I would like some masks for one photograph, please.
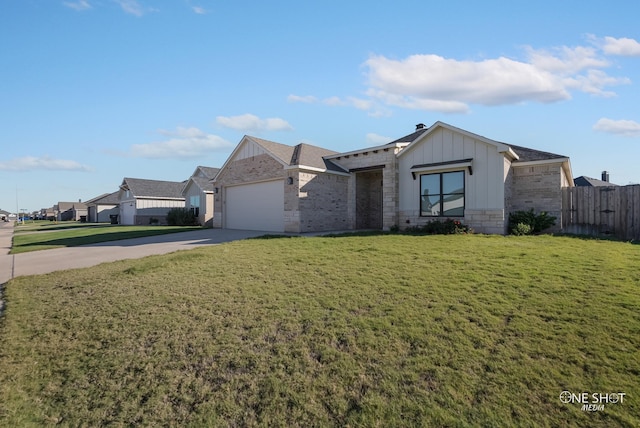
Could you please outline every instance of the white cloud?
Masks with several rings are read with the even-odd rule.
[[[603,89],[604,87],[631,83],[631,80],[627,78],[620,78],[612,77],[600,70],[588,70],[585,75],[580,75],[574,78],[567,79],[566,82],[568,88],[574,88],[583,92],[604,97],[614,97],[618,94],[612,91],[607,91]]]
[[[414,55],[402,61],[393,60],[380,56],[373,56],[366,63],[369,69],[370,94],[388,103],[408,108],[431,109],[448,112],[467,111],[466,105],[471,103],[491,106],[495,105],[512,104],[528,101],[535,101],[546,103],[568,99],[570,96],[560,77],[527,63],[512,60],[504,57],[476,62],[449,59],[434,55]]]
[[[368,144],[375,145],[381,145],[386,144],[394,140],[393,139],[393,138],[376,134],[374,133],[367,133],[366,136],[366,140]]]
[[[528,47],[525,48],[528,55],[529,62],[536,68],[558,75],[569,75],[574,74],[586,69],[595,68],[603,68],[610,65],[608,61],[599,57],[596,49],[589,47],[577,47],[571,48],[566,46],[562,46],[547,50],[542,49],[538,50]]]
[[[245,114],[243,115],[229,117],[221,116],[216,117],[216,122],[221,126],[239,131],[247,132],[248,131],[258,132],[263,131],[288,131],[294,129],[288,122],[283,119],[277,118],[272,118],[262,119],[252,114]]]
[[[0,170],[13,171],[37,171],[41,170],[52,171],[90,171],[92,168],[72,160],[55,159],[48,156],[38,157],[27,156],[25,157],[19,158],[4,162],[0,162]]]
[[[159,130],[160,134],[169,138],[168,140],[143,144],[135,144],[131,146],[130,154],[134,157],[160,159],[171,158],[169,159],[182,158],[191,159],[206,155],[213,151],[230,148],[232,145],[224,139],[218,136],[206,133],[194,127],[188,128],[178,127],[176,131]]]
[[[145,10],[140,3],[136,0],[113,0],[121,7],[124,12],[139,17],[145,15]]]
[[[449,113],[467,113],[471,104],[490,106],[515,104],[527,102],[550,103],[571,99],[571,91],[579,91],[599,96],[609,97],[617,95],[607,87],[631,83],[627,77],[612,77],[603,70],[612,65],[604,56],[603,52],[631,55],[640,55],[640,44],[631,39],[615,39],[608,37],[602,50],[595,47],[582,46],[572,47],[563,46],[547,49],[524,48],[526,58],[522,60],[503,57],[475,61],[454,59],[431,54],[417,54],[399,60],[373,54],[365,63],[367,70],[369,88],[366,95],[388,105],[412,109],[431,110]]]
[[[573,92],[581,92],[600,97],[613,97],[618,95],[610,88],[631,83],[629,78],[609,75],[606,70],[614,65],[607,59],[606,54],[629,55],[640,55],[640,43],[632,39],[607,37],[601,39],[588,34],[589,46],[560,46],[547,49],[535,49],[529,46],[523,48],[522,59],[501,57],[478,60],[460,60],[432,54],[415,54],[402,59],[393,59],[380,55],[373,55],[364,63],[367,80],[364,98],[334,96],[320,100],[313,96],[289,95],[288,100],[292,102],[320,103],[330,106],[349,106],[366,111],[371,116],[387,116],[391,114],[389,107],[434,111],[445,113],[469,113],[472,105],[495,106],[519,104],[528,102],[543,103],[553,103],[571,99]]]
[[[628,137],[640,137],[640,123],[630,120],[616,120],[605,118],[600,118],[593,127],[594,130],[607,133]]]
[[[287,101],[290,102],[312,103],[314,103],[318,101],[316,97],[310,95],[306,96],[300,96],[292,94],[291,94],[287,97]]]
[[[342,106],[346,104],[340,97],[336,96],[333,96],[322,100],[323,105],[324,104],[330,106]]]
[[[602,48],[605,53],[610,55],[629,56],[640,56],[640,43],[634,39],[628,38],[624,38],[604,37],[604,44]]]
[[[79,11],[91,9],[92,6],[91,6],[87,0],[76,0],[78,1],[70,2],[72,1],[67,1],[63,2],[64,5],[72,9]]]
[[[207,14],[208,12],[207,10],[201,7],[197,6],[191,6],[192,10],[197,14]]]
[[[348,97],[347,99],[348,103],[354,107],[359,110],[370,110],[374,107],[374,103],[372,100],[368,100],[359,98],[352,97]]]

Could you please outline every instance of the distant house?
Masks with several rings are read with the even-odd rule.
[[[118,193],[119,209],[119,223],[125,225],[167,224],[166,214],[173,208],[184,208],[185,200],[182,192],[186,182],[177,182],[130,178],[124,178]]]
[[[581,176],[574,179],[574,185],[577,187],[599,187],[616,186],[618,185],[613,183],[609,182],[609,174],[607,171],[603,171],[601,175],[601,179],[592,178],[585,176]]]
[[[119,191],[111,193],[106,193],[92,199],[86,201],[88,216],[88,221],[96,223],[112,222],[112,216],[115,216],[114,220],[117,224],[117,218],[119,215],[119,202],[118,197]]]
[[[54,206],[54,210],[56,217],[57,221],[87,221],[87,207],[85,203],[79,202],[58,202],[58,204]]]
[[[206,167],[202,166],[198,166],[187,182],[183,190],[183,195],[185,199],[185,207],[193,212],[198,219],[200,225],[208,227],[212,227],[214,212],[214,187],[211,181],[219,172],[219,168]]]
[[[44,220],[49,220],[51,221],[56,220],[57,215],[55,205],[54,207],[46,208],[42,208],[39,213],[39,217]]]
[[[247,136],[243,137],[214,179],[215,195],[214,227],[282,232],[304,232],[351,229],[389,229],[420,225],[436,220],[458,219],[478,232],[503,234],[507,232],[509,213],[521,210],[545,211],[561,220],[562,210],[562,188],[574,186],[569,157],[499,142],[441,122],[436,122],[430,127],[418,123],[414,132],[383,145],[340,153],[307,144],[291,146]]]
[[[9,217],[11,213],[8,212],[4,210],[0,210],[0,221],[9,221]]]

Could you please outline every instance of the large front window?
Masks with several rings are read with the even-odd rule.
[[[465,173],[462,171],[456,171],[452,172],[448,172],[420,175],[420,202],[421,206],[420,213],[421,216],[439,217],[460,217],[464,216]]]

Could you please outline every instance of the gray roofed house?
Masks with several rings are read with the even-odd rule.
[[[131,178],[124,178],[118,193],[119,207],[119,224],[132,225],[167,224],[166,218],[168,211],[174,208],[184,208],[185,200],[182,192],[186,182],[179,182]]]
[[[420,225],[436,220],[456,217],[477,231],[485,233],[506,233],[509,213],[520,210],[545,211],[560,218],[562,209],[562,188],[574,186],[570,162],[566,156],[496,141],[441,122],[436,122],[430,128],[420,123],[413,132],[383,145],[340,153],[304,143],[292,146],[249,136],[244,136],[213,180],[215,200],[214,227],[261,230],[279,232],[308,232],[353,229],[384,229]]]
[[[54,210],[56,217],[56,221],[86,221],[87,213],[87,206],[79,200],[78,202],[59,202],[54,206]]]
[[[214,212],[214,187],[212,180],[218,173],[221,169],[210,167],[198,166],[192,175],[186,183],[183,189],[182,193],[185,199],[185,208],[191,210],[201,226],[212,227]]]
[[[115,191],[115,192],[103,194],[86,201],[87,209],[87,218],[89,222],[100,223],[108,222],[113,223],[117,223],[117,218],[119,214],[119,198],[118,200],[119,191]]]
[[[601,179],[597,179],[585,176],[581,176],[574,179],[574,185],[578,187],[602,187],[617,186],[619,185],[609,182],[609,174],[607,171],[603,171],[601,175]]]

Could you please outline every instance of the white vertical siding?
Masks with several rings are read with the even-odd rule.
[[[239,160],[249,158],[263,154],[267,153],[262,147],[248,140],[247,143],[242,145],[236,153],[233,160]]]
[[[419,165],[459,160],[471,158],[472,162],[473,175],[466,170],[465,179],[466,190],[465,201],[466,208],[475,210],[504,209],[504,181],[508,170],[504,162],[504,156],[498,152],[495,146],[448,129],[437,129],[424,140],[412,147],[399,157],[400,184],[399,193],[399,210],[419,214],[419,205],[420,181],[418,176],[414,181],[411,175],[410,168],[414,165]]]

